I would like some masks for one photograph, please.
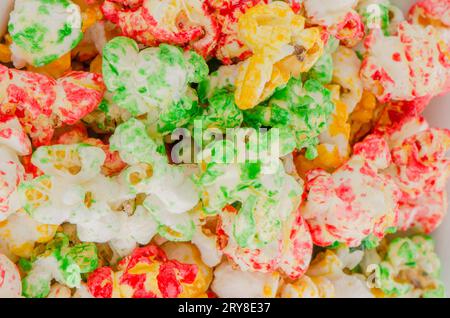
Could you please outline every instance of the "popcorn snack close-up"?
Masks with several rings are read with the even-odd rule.
[[[0,0],[0,298],[291,298],[370,298],[445,298],[450,287],[450,225],[448,200],[450,169],[450,0],[4,0]]]

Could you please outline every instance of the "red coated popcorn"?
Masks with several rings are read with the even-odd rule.
[[[450,148],[450,131],[446,129],[440,129],[430,128],[422,117],[417,117],[405,122],[399,129],[388,133],[392,157],[392,163],[387,171],[399,187],[401,191],[401,198],[399,202],[399,230],[406,230],[413,228],[418,229],[425,233],[430,233],[442,222],[447,210],[446,181],[450,175],[450,160],[445,154]]]
[[[232,232],[232,219],[223,214],[218,226],[217,234],[218,244],[226,256],[239,266],[241,270],[245,270],[267,273],[278,271],[285,273],[288,277],[295,279],[301,277],[307,269],[311,259],[313,246],[308,226],[298,210],[286,220],[282,231],[278,240],[272,242],[260,248],[241,247],[233,237],[233,235],[226,234]],[[231,205],[227,209],[228,214],[238,213]]]
[[[449,0],[422,0],[413,5],[409,13],[409,20],[410,22],[424,27],[431,26],[436,30],[441,41],[439,44],[439,48],[441,55],[442,63],[449,67],[450,61],[450,2]]]
[[[48,144],[53,136],[54,129],[62,124],[73,124],[96,108],[101,101],[105,89],[101,76],[92,73],[73,71],[56,80],[40,74],[12,69],[0,65],[0,116],[15,115],[31,138],[35,146]]]
[[[211,280],[212,272],[200,261],[198,251],[192,245],[185,243],[176,243],[181,245],[181,251],[176,250],[177,247],[169,246],[168,251],[178,255],[169,259],[165,251],[155,245],[150,245],[141,248],[137,248],[128,256],[119,262],[117,271],[113,271],[110,267],[101,267],[94,271],[89,277],[87,282],[89,291],[94,297],[101,298],[123,297],[124,298],[163,298],[192,297],[199,296],[205,292]],[[185,262],[177,260],[177,258],[184,258]]]
[[[339,1],[329,0],[322,1],[310,0],[304,0],[304,6],[305,10],[312,23],[324,26],[333,35],[343,42],[341,43],[350,47],[354,46],[363,39],[365,34],[364,29],[364,25],[360,16],[354,9],[357,4],[358,0],[343,0]]]
[[[419,25],[403,22],[398,25],[398,34],[393,36],[384,36],[381,30],[375,28],[365,41],[367,52],[361,70],[361,75],[365,88],[375,94],[381,103],[393,100],[411,101],[419,98],[433,97],[448,90],[450,81],[450,64],[443,58],[442,49],[442,42],[436,29],[429,26],[424,28]]]
[[[19,272],[15,264],[4,255],[0,253],[0,298],[16,298],[21,296],[22,288],[21,280]]]
[[[307,173],[307,200],[303,206],[302,213],[310,228],[314,244],[321,246],[327,246],[337,242],[346,243],[350,248],[360,245],[363,239],[370,235],[381,238],[390,227],[396,226],[397,220],[397,205],[399,193],[397,186],[390,178],[380,173],[380,170],[387,168],[391,160],[388,145],[384,139],[371,134],[363,141],[355,145],[352,157],[332,174],[320,169],[316,169]]]
[[[160,43],[166,43],[183,46],[187,46],[195,50],[201,55],[206,56],[210,54],[216,46],[219,33],[219,28],[214,18],[210,13],[210,9],[206,2],[202,0],[189,0],[185,1],[171,0],[166,1],[152,0],[106,0],[102,6],[102,12],[106,18],[120,27],[124,35],[132,38],[143,44],[150,46],[154,46]]]
[[[25,171],[19,159],[18,155],[26,155],[31,153],[31,145],[18,120],[14,117],[0,117],[0,222],[6,219],[11,214],[20,208],[17,189],[20,183],[25,177]]]
[[[435,27],[450,27],[450,0],[423,0],[419,1],[410,8],[409,15],[410,19],[415,23],[426,25],[432,24]]]
[[[213,14],[217,21],[220,27],[220,35],[218,39],[216,51],[216,57],[221,60],[226,64],[229,64],[236,60],[243,60],[251,55],[251,50],[238,38],[238,21],[241,15],[246,12],[246,10],[260,3],[268,3],[270,0],[207,0],[210,6],[214,9]]]

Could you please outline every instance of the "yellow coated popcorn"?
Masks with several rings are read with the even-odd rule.
[[[351,143],[356,142],[368,133],[373,127],[377,118],[377,101],[375,95],[368,91],[364,91],[361,99],[350,116],[351,132],[350,137]]]
[[[71,56],[70,52],[65,54],[56,60],[46,65],[40,67],[36,67],[28,64],[26,67],[27,70],[33,72],[38,73],[49,76],[54,78],[58,78],[71,69]]]
[[[8,45],[0,43],[0,62],[3,63],[7,63],[11,62],[11,52]]]
[[[323,53],[324,44],[321,38],[320,28],[314,27],[305,29],[305,19],[300,15],[295,14],[287,3],[277,1],[269,4],[260,4],[253,7],[240,17],[238,25],[238,33],[241,41],[247,45],[252,51],[253,55],[241,64],[236,82],[235,102],[240,109],[250,109],[270,96],[276,88],[286,84],[292,76],[298,77],[301,73],[309,70]]]

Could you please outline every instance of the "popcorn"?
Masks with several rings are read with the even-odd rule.
[[[18,210],[20,206],[17,189],[20,183],[25,177],[25,171],[19,159],[18,155],[27,155],[31,153],[31,145],[18,120],[14,117],[0,119],[0,161],[1,165],[0,172],[0,222],[4,220],[10,215]]]
[[[223,262],[214,269],[214,279],[211,285],[211,290],[221,298],[274,298],[278,289],[280,276],[277,272],[271,273],[261,273],[257,272],[243,271],[236,269],[228,262]]]
[[[30,136],[35,146],[49,144],[55,129],[63,123],[71,125],[96,108],[100,103],[104,90],[103,82],[100,76],[90,73],[74,71],[56,80],[40,74],[12,69],[0,65],[0,116],[16,115],[24,129]]]
[[[14,42],[11,47],[15,66],[20,68],[24,62],[39,67],[47,64],[57,59],[72,50],[78,44],[82,37],[81,26],[81,17],[80,8],[71,1],[55,1],[42,3],[42,1],[36,0],[17,0],[9,19],[8,29]],[[34,12],[31,17],[29,12]]]
[[[62,285],[58,283],[56,283],[51,286],[50,291],[46,298],[71,298],[71,289],[66,286]]]
[[[384,36],[380,30],[373,30],[366,42],[367,53],[361,69],[361,78],[365,88],[375,94],[381,103],[393,100],[411,101],[417,98],[430,97],[440,94],[447,90],[449,74],[449,66],[442,58],[442,45],[437,32],[432,26],[424,28],[419,25],[403,22],[398,25],[397,36]]]
[[[370,291],[365,282],[365,277],[357,274],[348,274],[343,269],[353,269],[359,262],[364,254],[361,251],[349,252],[348,248],[341,248],[335,252],[329,250],[319,253],[311,263],[307,273],[297,281],[285,283],[280,290],[281,298],[372,298]]]
[[[331,91],[331,98],[334,105],[334,110],[330,117],[328,126],[326,127],[318,137],[319,143],[316,148],[318,156],[312,160],[310,160],[301,153],[296,153],[295,160],[296,169],[302,178],[304,178],[307,172],[316,168],[321,168],[328,172],[332,172],[342,165],[348,158],[350,151],[349,138],[350,130],[350,126],[347,122],[349,114],[348,113],[347,107],[342,101],[340,95],[340,86],[331,84],[326,86]]]
[[[392,157],[392,163],[386,173],[390,175],[399,187],[402,194],[399,204],[399,228],[404,231],[410,228],[418,229],[422,232],[427,233],[433,232],[442,221],[447,211],[446,181],[450,175],[450,160],[445,156],[450,146],[450,130],[429,128],[423,118],[419,117],[408,121],[389,134],[388,140],[390,144]]]
[[[448,69],[450,62],[450,56],[449,52],[450,42],[450,18],[449,14],[450,8],[450,2],[447,0],[443,1],[429,0],[422,0],[413,5],[410,10],[408,20],[412,23],[423,27],[432,26],[436,31],[440,40],[438,44],[442,62]],[[450,82],[448,72],[447,73],[447,83],[446,90],[450,90]]]
[[[133,195],[144,193],[149,196],[144,200],[143,205],[150,213],[158,226],[158,233],[170,240],[183,241],[188,241],[192,238],[194,231],[194,223],[191,216],[187,213],[197,205],[198,197],[193,182],[184,175],[183,168],[169,165],[166,157],[159,152],[157,145],[147,134],[144,124],[135,119],[131,119],[125,123],[119,126],[110,140],[112,150],[118,150],[121,158],[131,166],[122,172],[119,178],[128,193]]]
[[[182,0],[184,1],[170,0],[162,5],[161,1],[153,0],[134,1],[126,0],[106,0],[102,6],[102,11],[106,19],[118,25],[121,29],[124,35],[134,39],[148,46],[154,46],[160,43],[167,43],[175,45],[186,46],[191,47],[201,55],[207,57],[216,46],[219,35],[219,28],[214,17],[210,15],[206,1],[198,0]]]
[[[323,84],[328,84],[332,81],[333,77],[333,72],[335,67],[333,63],[333,54],[337,49],[339,45],[339,41],[333,36],[329,36],[325,46],[324,51],[322,55],[312,67],[307,74],[307,78],[316,80]]]
[[[375,280],[378,288],[373,291],[378,297],[386,297],[441,298],[445,297],[445,290],[443,284],[439,279],[440,271],[440,262],[434,251],[434,243],[432,238],[424,235],[416,235],[409,237],[398,237],[389,242],[385,253],[380,253],[384,260],[378,263],[375,272]]]
[[[449,17],[450,3],[446,0],[442,1],[434,0],[423,0],[419,1],[412,6],[409,12],[409,18],[412,22],[416,24],[427,25],[431,25],[441,31],[446,32],[442,29],[450,27],[450,15]]]
[[[380,170],[387,168],[391,160],[388,146],[385,140],[374,135],[370,135],[362,142],[355,145],[352,157],[332,174],[320,169],[310,171],[306,176],[307,180],[306,187],[308,192],[307,199],[302,210],[302,214],[309,226],[314,244],[321,246],[328,246],[336,242],[342,242],[351,247],[357,247],[368,235],[373,235],[378,238],[382,238],[389,229],[397,225],[397,204],[399,197],[398,188],[390,178],[382,174]]]
[[[113,133],[116,127],[130,118],[131,114],[125,109],[118,106],[113,100],[113,94],[107,91],[104,95],[102,100],[97,109],[96,109],[85,116],[82,119],[84,123],[91,128],[96,132],[101,134],[108,133]]]
[[[88,287],[91,294],[97,298],[164,298],[187,297],[200,297],[205,293],[212,276],[211,270],[203,264],[199,258],[198,253],[193,246],[186,243],[168,243],[171,245],[163,245],[162,249],[154,245],[149,245],[145,247],[135,249],[131,254],[118,263],[118,271],[114,272],[110,267],[97,268],[88,278]]]
[[[0,223],[0,250],[11,258],[15,256],[26,258],[30,258],[34,248],[37,243],[46,243],[52,240],[57,230],[57,226],[39,223],[34,220],[23,210],[19,210]]]
[[[299,76],[301,72],[307,72],[322,55],[324,46],[319,28],[304,28],[305,19],[301,16],[294,13],[287,3],[277,1],[266,5],[261,3],[247,10],[239,19],[238,28],[239,39],[252,50],[253,55],[241,64],[236,82],[235,101],[240,109],[250,109],[266,99],[274,92],[276,88],[285,85],[289,80],[291,76]]]
[[[347,107],[347,112],[351,113],[357,104],[361,99],[363,91],[363,84],[359,78],[359,72],[361,67],[361,63],[354,51],[343,46],[339,46],[333,55],[334,70],[333,71],[333,83],[340,85],[342,88],[343,92],[340,96],[341,100]]]
[[[35,67],[31,65],[26,65],[26,70],[32,72],[42,74],[56,79],[62,77],[66,72],[70,71],[71,65],[71,53],[67,53],[50,63],[40,67]]]
[[[356,0],[331,1],[329,0],[320,2],[312,0],[304,0],[304,7],[308,17],[312,23],[321,25],[327,28],[329,32],[346,45],[351,47],[356,45],[364,36],[364,26],[361,20],[361,18],[354,9],[358,1]]]
[[[334,106],[331,101],[330,92],[317,81],[312,79],[303,82],[299,79],[292,77],[283,89],[279,89],[270,99],[267,106],[258,106],[246,112],[244,116],[247,122],[256,127],[261,126],[289,128],[293,133],[298,151],[306,147],[306,158],[313,159],[317,156],[317,152],[315,148],[318,142],[318,136],[327,126],[331,113],[333,112]]]
[[[230,64],[236,61],[244,60],[251,55],[251,50],[239,39],[238,32],[238,22],[241,16],[250,8],[260,4],[267,4],[270,0],[209,0],[209,5],[214,8],[213,15],[220,27],[220,34],[217,41],[217,46],[215,52],[215,56],[226,64]]]
[[[270,159],[269,144],[260,143],[258,161],[238,163],[233,161],[227,162],[223,156],[233,154],[234,149],[230,142],[213,142],[202,153],[201,171],[196,180],[197,185],[200,189],[203,206],[203,210],[206,215],[219,215],[219,221],[217,231],[218,245],[225,255],[232,260],[243,270],[266,272],[272,272],[278,269],[292,277],[297,277],[302,275],[311,256],[312,248],[308,228],[299,214],[297,208],[301,200],[302,186],[291,176],[285,173],[282,163],[276,158]],[[281,155],[289,152],[288,148],[282,148]],[[275,142],[272,138],[270,142]]]
[[[170,131],[188,122],[190,117],[198,113],[197,98],[194,91],[189,87],[189,83],[197,83],[201,81],[207,76],[208,68],[204,60],[197,54],[191,51],[183,52],[176,47],[164,44],[154,48],[148,48],[139,52],[136,42],[128,38],[118,37],[110,41],[104,49],[103,71],[106,85],[109,91],[113,92],[113,101],[130,112],[133,117],[148,113],[149,118],[154,122],[158,131],[162,133]]]
[[[8,20],[10,12],[13,10],[14,0],[5,0],[0,3],[0,39],[2,38],[7,29]]]
[[[22,288],[19,272],[15,264],[4,255],[0,253],[0,298],[17,298],[21,296]]]
[[[122,171],[126,167],[126,163],[121,160],[119,155],[117,151],[111,151],[109,145],[105,143],[99,139],[93,138],[89,138],[88,133],[86,127],[81,123],[72,126],[64,132],[63,132],[58,136],[54,136],[53,144],[63,144],[67,145],[79,143],[83,143],[100,148],[104,151],[105,155],[105,159],[101,168],[102,175],[111,176],[116,175]]]
[[[51,282],[53,279],[62,284],[70,288],[79,287],[81,280],[81,274],[88,273],[97,268],[98,264],[97,250],[95,245],[91,243],[78,244],[71,247],[68,238],[63,234],[59,232],[53,241],[47,243],[46,249],[44,253],[36,257],[36,259],[26,263],[26,275],[23,279],[22,283],[23,289],[23,295],[28,298],[33,297],[42,298],[47,296],[51,290]]]
[[[356,106],[354,110],[350,115],[351,130],[351,134],[350,139],[352,143],[357,142],[361,137],[365,135],[372,130],[375,126],[378,120],[379,112],[379,106],[376,99],[375,95],[367,91],[363,91],[362,96],[360,102]]]

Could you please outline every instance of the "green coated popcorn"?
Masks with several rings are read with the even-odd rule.
[[[9,32],[13,41],[11,48],[13,54],[13,58],[16,65],[22,65],[23,61],[34,66],[39,67],[50,63],[75,48],[82,38],[81,23],[82,23],[80,7],[69,0],[17,0],[10,16],[8,27]]]
[[[334,105],[331,100],[331,93],[319,81],[312,79],[306,81],[302,83],[301,79],[292,78],[285,87],[275,92],[267,105],[260,105],[244,113],[244,121],[251,126],[256,127],[274,127],[286,129],[292,133],[295,138],[297,149],[301,149],[306,148],[306,157],[313,160],[317,155],[316,146],[319,142],[318,137],[321,132],[326,128],[334,108]]]
[[[268,159],[271,155],[264,143],[260,143],[259,153],[256,152],[254,147],[247,147],[248,152],[254,154],[256,159],[240,162],[232,161],[239,156],[234,143],[228,140],[212,142],[202,153],[201,173],[196,177],[196,182],[202,193],[203,210],[206,215],[219,215],[223,218],[231,217],[229,213],[222,213],[223,208],[239,204],[239,213],[236,217],[232,216],[232,231],[234,238],[241,247],[260,248],[268,244],[277,237],[281,230],[282,225],[296,205],[302,193],[302,187],[294,178],[286,173],[282,163],[277,156],[274,160]]]
[[[339,41],[335,37],[330,35],[330,37],[324,50],[324,52],[313,67],[310,70],[307,74],[307,78],[316,80],[322,84],[327,84],[332,81],[333,73],[333,60],[332,56],[334,52],[335,52],[339,45]]]
[[[44,253],[33,258],[29,261],[24,261],[21,263],[27,265],[22,267],[26,272],[26,276],[22,279],[23,295],[29,298],[45,298],[50,292],[52,279],[71,288],[79,288],[81,283],[81,274],[93,272],[98,266],[97,246],[92,243],[80,243],[71,247],[68,237],[62,233],[57,233],[54,239],[48,243]]]
[[[227,91],[223,89],[217,89],[214,93],[208,100],[209,102],[208,106],[205,110],[204,114],[198,118],[202,120],[202,124],[204,128],[217,128],[224,130],[227,128],[233,128],[238,127],[242,124],[243,120],[243,112],[237,106],[234,101],[234,94]]]
[[[110,146],[112,151],[119,151],[121,159],[125,162],[131,165],[139,163],[146,163],[152,165],[167,164],[167,158],[158,151],[158,145],[148,134],[145,125],[137,119],[132,118],[121,125],[119,125],[110,139]]]
[[[440,262],[438,257],[434,250],[434,243],[432,238],[424,235],[415,235],[410,237],[396,238],[389,242],[386,253],[376,272],[376,277],[379,283],[379,287],[382,292],[388,296],[401,297],[445,297],[445,289],[443,284],[440,280]]]
[[[198,114],[199,108],[196,92],[190,88],[189,84],[200,82],[205,79],[208,73],[208,67],[202,57],[192,51],[184,52],[179,48],[166,44],[162,44],[158,47],[150,47],[139,52],[139,47],[134,40],[124,37],[116,37],[106,44],[103,51],[103,74],[105,83],[108,90],[113,93],[113,101],[120,107],[124,108],[133,116],[147,115],[150,123],[155,124],[157,132],[166,133],[189,122],[192,117]]]
[[[211,73],[209,76],[199,83],[197,90],[199,98],[202,103],[206,103],[209,98],[215,94],[218,90],[220,91],[224,90],[229,92],[234,93],[235,89],[235,83],[239,70],[239,64],[234,65],[224,65],[219,67],[217,71]]]
[[[294,279],[304,273],[311,257],[312,245],[310,233],[300,214],[298,207],[300,205],[303,191],[303,183],[293,175],[288,174],[281,158],[294,150],[295,142],[292,137],[283,138],[285,134],[274,127],[267,132],[257,132],[251,129],[239,128],[235,134],[242,138],[234,138],[228,135],[226,139],[209,143],[199,156],[199,172],[194,179],[201,193],[203,214],[207,216],[217,216],[217,244],[220,251],[243,271],[254,271],[266,273],[278,269]]]

